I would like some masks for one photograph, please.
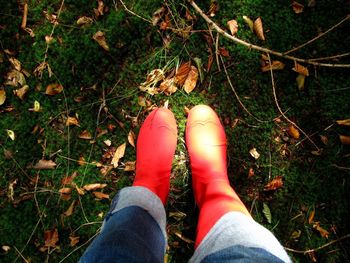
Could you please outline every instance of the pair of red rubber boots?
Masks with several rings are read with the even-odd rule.
[[[217,115],[209,106],[203,105],[197,105],[189,111],[186,127],[186,142],[190,160],[190,164],[192,172],[192,183],[195,200],[200,209],[195,247],[197,247],[209,231],[220,218],[229,211],[238,211],[250,216],[246,208],[230,185],[227,174],[226,151],[226,137],[224,129]],[[142,186],[147,188],[158,196],[165,206],[168,197],[170,185],[170,175],[173,157],[175,152],[177,141],[177,126],[174,116],[170,110],[162,108],[157,108],[151,112],[144,122],[140,130],[137,142],[136,174],[133,186]]]

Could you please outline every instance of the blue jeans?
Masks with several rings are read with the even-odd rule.
[[[166,217],[163,205],[158,197],[146,188],[142,187],[128,187],[121,190],[115,197],[112,202],[111,208],[106,217],[102,226],[101,232],[94,240],[84,253],[79,262],[163,262],[167,243],[166,234]],[[190,262],[291,262],[286,252],[271,232],[266,229],[247,216],[239,212],[229,212],[219,219],[194,252]]]

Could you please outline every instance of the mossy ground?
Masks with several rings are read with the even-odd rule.
[[[152,69],[200,58],[205,68],[208,60],[207,44],[202,31],[195,31],[186,39],[168,30],[164,32],[137,17],[125,12],[120,4],[115,7],[113,1],[104,1],[109,10],[90,25],[82,28],[75,23],[80,16],[93,16],[93,9],[98,7],[96,1],[65,1],[47,53],[47,60],[53,72],[51,79],[45,70],[41,79],[32,72],[44,60],[46,47],[45,36],[50,35],[53,25],[45,16],[43,11],[56,16],[62,1],[30,0],[27,26],[35,32],[34,38],[19,28],[23,14],[16,2],[3,3],[0,20],[2,57],[0,81],[4,83],[11,66],[7,59],[11,56],[2,52],[7,49],[22,63],[22,67],[32,74],[26,80],[30,89],[23,101],[12,94],[13,87],[3,84],[7,96],[5,104],[0,107],[0,141],[1,145],[0,170],[0,246],[11,246],[8,252],[0,250],[0,262],[12,262],[22,256],[31,262],[60,261],[76,262],[101,224],[103,215],[107,212],[110,204],[108,200],[97,201],[90,193],[80,197],[74,190],[69,201],[62,200],[58,191],[63,186],[61,181],[64,176],[79,173],[74,181],[79,187],[89,183],[107,183],[103,191],[112,197],[119,189],[132,184],[133,174],[117,168],[102,176],[99,168],[90,164],[80,166],[77,161],[82,155],[87,162],[100,161],[107,148],[103,141],[109,139],[115,147],[127,141],[128,131],[133,130],[136,134],[148,111],[138,103],[140,95],[160,107],[167,100],[178,122],[179,140],[173,167],[171,192],[167,211],[169,240],[168,258],[170,262],[186,262],[192,254],[197,213],[191,191],[190,174],[184,138],[186,119],[184,108],[203,103],[213,106],[225,124],[228,141],[229,174],[233,186],[242,198],[256,220],[274,232],[284,246],[301,250],[315,248],[349,233],[349,183],[349,146],[339,143],[338,134],[350,135],[350,130],[334,125],[335,120],[349,118],[350,79],[348,70],[309,67],[310,75],[306,80],[305,90],[299,91],[295,83],[296,73],[291,70],[294,62],[286,61],[286,70],[274,72],[278,100],[282,108],[323,150],[321,155],[312,154],[314,147],[303,135],[300,140],[276,141],[276,138],[288,137],[285,130],[290,124],[281,117],[279,122],[273,121],[265,123],[258,122],[244,111],[237,101],[222,69],[218,69],[215,59],[210,72],[204,72],[204,80],[190,95],[180,90],[170,96],[162,94],[151,96],[140,91],[138,87]],[[219,1],[219,10],[213,19],[224,28],[229,19],[237,19],[239,26],[238,37],[279,51],[286,51],[306,41],[335,24],[348,14],[348,4],[344,1],[316,1],[316,7],[307,7],[302,14],[295,15],[288,1],[247,0],[243,1]],[[245,106],[260,119],[271,120],[280,115],[273,99],[270,75],[260,71],[260,53],[232,43],[221,37],[218,44],[231,53],[224,60],[234,86]],[[348,52],[349,42],[349,22],[344,24],[319,40],[292,54],[301,57],[321,57]],[[343,262],[349,260],[350,240],[343,240],[316,252],[313,256],[323,262]],[[153,12],[163,5],[162,1],[143,1],[124,1],[133,11],[150,19]],[[266,42],[259,41],[243,22],[242,15],[262,18],[266,36]],[[58,228],[60,250],[40,252],[38,248],[44,245],[44,231]],[[183,26],[186,7],[194,14],[193,10],[185,2],[165,1],[173,14],[172,20]],[[58,164],[54,170],[36,171],[27,167],[41,159],[52,159]],[[94,135],[114,124],[115,129],[97,138],[95,143],[79,139],[78,135],[85,129]],[[276,176],[283,176],[284,186],[271,194],[263,191],[264,185]],[[61,82],[65,92],[51,97],[44,94],[46,85]],[[104,51],[91,37],[99,30],[104,31],[110,52]],[[320,235],[307,220],[313,210],[319,225],[330,233],[328,239]],[[78,115],[80,127],[65,127],[65,117]],[[135,149],[128,143],[123,161],[135,161]],[[311,261],[311,254],[290,254],[295,262]],[[62,217],[62,213],[67,210],[73,200],[80,201],[70,217]],[[207,26],[197,14],[193,30],[208,30]],[[263,214],[263,202],[269,206],[273,221],[269,224]],[[252,159],[248,151],[255,146],[261,155],[258,160]],[[35,100],[40,101],[42,112],[30,112]],[[69,239],[71,235],[80,237],[79,243],[71,248]],[[7,136],[6,129],[14,130],[16,137],[13,141]],[[13,200],[9,198],[10,186],[15,180]],[[44,129],[42,133],[31,133],[37,124]],[[255,176],[247,178],[249,168],[254,168]],[[208,10],[210,2],[200,3],[203,10]],[[166,48],[163,44],[165,36],[172,40]],[[320,135],[327,137],[328,145],[321,142]],[[15,109],[11,113],[3,110],[11,106]],[[350,63],[347,58],[334,62]],[[5,151],[10,151],[13,157],[6,156]],[[306,6],[308,1],[299,1]],[[104,101],[106,109],[100,107]]]

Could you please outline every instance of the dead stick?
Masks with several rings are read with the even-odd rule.
[[[28,3],[26,2],[25,1],[24,6],[23,16],[22,19],[21,28],[24,29],[26,28],[27,21],[28,9]]]
[[[284,53],[272,50],[259,46],[250,43],[242,40],[236,37],[231,35],[226,32],[221,28],[203,12],[201,8],[193,1],[189,0],[189,2],[192,6],[203,19],[219,33],[223,35],[225,37],[236,43],[243,45],[251,49],[257,50],[263,52],[271,54],[291,60],[303,63],[311,64],[317,66],[329,67],[340,68],[350,68],[350,64],[336,64],[324,63],[320,63],[306,59],[295,57],[289,55],[285,55]]]

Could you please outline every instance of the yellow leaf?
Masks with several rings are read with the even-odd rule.
[[[109,195],[101,192],[95,192],[97,191],[93,192],[93,194],[96,198],[101,199],[109,199]]]
[[[25,95],[28,91],[29,90],[29,86],[28,85],[24,85],[22,88],[14,90],[14,95],[21,99],[22,100],[23,100]]]
[[[84,189],[87,191],[92,191],[98,189],[102,189],[106,187],[107,185],[108,184],[93,183],[95,184],[90,184],[83,186],[83,190]]]
[[[71,117],[69,115],[66,121],[66,126],[70,126],[72,125],[79,126],[79,122],[77,118],[75,117]]]
[[[293,239],[298,239],[299,238],[301,234],[301,230],[295,230],[297,231],[293,231],[291,237]]]
[[[10,130],[5,130],[7,131],[7,135],[11,138],[10,139],[14,141],[15,139],[15,135],[14,131]]]
[[[45,94],[48,95],[52,96],[60,93],[63,91],[63,86],[57,83],[52,83],[54,84],[49,84],[46,89]]]
[[[134,148],[135,146],[135,139],[136,137],[133,131],[131,129],[128,134],[128,141]]]
[[[337,124],[346,126],[350,126],[350,119],[345,119],[343,120],[337,120],[336,122]]]
[[[293,1],[292,5],[293,11],[297,14],[299,14],[303,12],[304,6],[301,4],[295,1]]]
[[[295,64],[293,68],[291,69],[294,71],[305,76],[309,76],[309,72],[307,68],[301,65],[296,62],[295,63]]]
[[[294,127],[294,125],[290,125],[287,131],[288,131],[288,133],[291,137],[295,139],[299,139],[300,137],[300,135],[299,130]]]
[[[109,47],[107,43],[105,38],[105,34],[101,31],[99,31],[95,33],[92,38],[101,46],[104,50],[109,51]]]
[[[350,136],[339,135],[340,142],[344,145],[350,145]]]
[[[297,84],[298,88],[300,91],[304,90],[305,82],[305,77],[306,79],[305,75],[301,74],[298,74],[297,78],[296,79]]]
[[[0,89],[0,105],[4,104],[4,103],[6,99],[6,93],[4,89]]]
[[[236,20],[231,20],[227,22],[228,27],[230,31],[233,36],[237,33],[238,29],[238,24]]]
[[[118,163],[120,159],[124,156],[126,147],[126,143],[123,143],[123,144],[119,146],[115,152],[112,160],[111,163],[114,167],[114,168],[118,167]]]
[[[50,169],[54,169],[56,165],[56,163],[51,160],[42,160],[44,159],[40,160],[39,159],[38,163],[37,163],[31,168],[39,170]]]
[[[245,16],[243,16],[243,20],[244,20],[251,30],[252,31],[254,31],[254,23],[249,17]]]
[[[272,64],[267,63],[267,65],[265,65],[261,68],[262,72],[266,72],[272,70],[270,69],[275,70],[283,70],[285,66],[285,64],[280,61],[272,61]]]
[[[184,89],[186,93],[189,93],[193,91],[193,90],[196,86],[198,78],[198,71],[196,67],[195,66],[191,66],[191,69],[183,86]]]
[[[89,17],[83,16],[84,17],[80,17],[77,21],[77,23],[76,21],[77,25],[81,26],[85,26],[86,25],[91,24],[93,23],[93,19]]]
[[[259,39],[264,41],[265,39],[263,27],[262,21],[260,17],[258,17],[254,22],[254,30],[256,34]]]
[[[41,108],[40,105],[40,103],[39,102],[35,100],[34,103],[34,109],[33,107],[34,111],[35,112],[39,112]]]

